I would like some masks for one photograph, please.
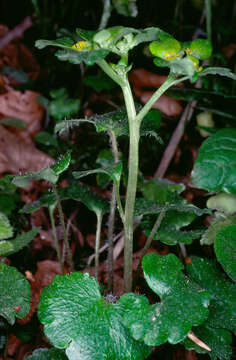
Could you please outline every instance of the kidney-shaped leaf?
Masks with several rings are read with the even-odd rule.
[[[58,348],[65,349],[67,355],[70,360],[86,359],[87,360],[103,360],[107,359],[112,360],[141,360],[147,357],[151,349],[143,344],[136,341],[131,337],[128,331],[122,324],[123,307],[118,304],[107,303],[102,297],[100,293],[98,284],[95,279],[86,274],[76,272],[68,275],[55,277],[53,283],[43,290],[38,311],[40,321],[44,324],[44,330],[46,335],[53,345]]]
[[[236,331],[236,284],[234,284],[230,281],[226,279],[226,276],[222,272],[216,265],[215,261],[196,257],[192,258],[192,264],[187,265],[187,271],[191,278],[210,293],[211,299],[209,309],[210,313],[208,321],[209,326],[217,328],[224,328],[230,330],[234,332]]]
[[[68,359],[65,354],[64,351],[57,349],[51,348],[53,349],[39,348],[41,349],[37,349],[32,353],[33,354],[29,356],[24,360],[66,360]]]
[[[225,128],[219,131],[206,140],[200,148],[199,153],[193,168],[191,182],[192,186],[205,189],[209,191],[216,192],[223,191],[227,193],[231,193],[236,194],[236,129]]]
[[[218,260],[219,261],[226,272],[235,282],[236,280],[236,225],[230,225],[232,226],[227,226],[217,233],[216,238],[214,245],[215,252]]]
[[[124,295],[120,300],[126,308],[124,316],[124,323],[130,330],[134,338],[138,340],[142,340],[148,345],[153,346],[157,346],[168,341],[174,345],[184,339],[193,326],[199,325],[208,317],[209,294],[188,278],[182,272],[183,266],[177,257],[172,254],[165,256],[160,256],[154,253],[145,256],[142,263],[145,277],[148,284],[155,293],[160,296],[161,302],[154,305],[149,305],[147,299],[143,296],[131,294]]]
[[[30,310],[30,303],[31,299],[30,292],[30,285],[26,279],[16,268],[12,267],[0,262],[0,316],[4,317],[12,326],[15,321],[15,317],[20,318],[24,318]]]

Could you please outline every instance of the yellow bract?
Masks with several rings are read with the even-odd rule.
[[[84,41],[79,41],[73,45],[72,48],[78,51],[83,51],[87,46],[86,42]]]

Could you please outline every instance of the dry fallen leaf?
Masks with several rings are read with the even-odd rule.
[[[142,69],[137,69],[132,71],[129,76],[129,79],[133,87],[134,92],[136,96],[142,103],[146,103],[152,95],[153,95],[154,91],[149,89],[155,89],[160,87],[166,79],[168,77],[161,75],[155,74],[141,68]],[[164,114],[171,117],[179,115],[182,111],[182,107],[180,102],[166,95],[162,95],[155,103],[152,108],[158,109]],[[182,87],[182,84],[178,85]]]
[[[28,144],[21,140],[14,134],[9,131],[4,127],[0,124],[0,174],[9,173],[16,174],[18,175],[27,172],[31,172],[38,171],[44,168],[48,167],[54,163],[53,159],[44,153],[35,148],[34,144]]]
[[[28,273],[27,272],[28,277],[27,277],[30,283],[31,287],[31,296],[32,298],[30,311],[24,319],[19,319],[16,321],[22,325],[23,325],[29,322],[31,318],[37,309],[40,299],[40,295],[45,286],[49,285],[57,274],[61,274],[60,266],[58,262],[57,261],[47,260],[43,260],[45,261],[38,262],[37,265],[37,270],[35,275],[30,274],[30,277]]]
[[[39,93],[32,91],[28,90],[23,93],[19,91],[13,90],[0,96],[0,112],[2,115],[2,117],[10,117],[22,119],[26,124],[26,130],[21,130],[17,129],[11,130],[27,142],[32,142],[31,137],[35,136],[41,129],[41,125],[44,115],[45,109],[38,103],[37,99],[40,95]]]

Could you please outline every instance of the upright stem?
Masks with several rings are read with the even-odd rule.
[[[63,264],[60,250],[59,243],[56,230],[55,221],[53,214],[54,210],[54,206],[49,206],[49,214],[52,230],[54,241],[54,243],[57,255],[58,261],[59,262],[62,274],[64,274],[64,268]]]
[[[116,188],[114,183],[113,182],[112,189],[110,205],[110,210],[108,222],[108,291],[111,292],[113,291],[113,245],[114,225],[115,221],[116,199]],[[110,134],[111,145],[115,164],[116,163],[118,162],[118,149],[116,137],[113,131],[110,131],[109,136]]]
[[[55,185],[52,185],[53,190],[56,198],[60,222],[62,226],[64,238],[64,241],[66,249],[69,266],[71,271],[75,270],[74,269],[74,267],[72,255],[68,239],[68,237],[65,224],[63,211],[62,208],[60,199]]]
[[[111,14],[111,7],[110,0],[103,0],[103,11],[101,19],[98,30],[104,29],[106,27]]]
[[[101,211],[96,214],[97,218],[96,234],[95,247],[95,276],[96,280],[98,280],[99,270],[99,255],[100,241],[101,233],[102,219],[103,215]]]
[[[139,155],[139,136],[140,138],[139,129],[140,127],[138,122],[136,120],[136,112],[132,95],[128,80],[126,80],[126,85],[122,87],[124,98],[128,116],[129,124],[129,164],[128,183],[127,187],[125,208],[124,223],[124,233],[125,237],[124,250],[124,291],[128,292],[132,291],[132,278],[133,256],[133,227],[134,209],[136,194],[137,183]]]

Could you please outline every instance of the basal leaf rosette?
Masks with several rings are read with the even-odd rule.
[[[122,305],[108,303],[104,300],[100,293],[98,284],[95,279],[86,274],[76,272],[68,275],[55,277],[53,283],[43,290],[40,303],[38,310],[39,319],[44,325],[44,332],[53,345],[57,348],[65,350],[69,360],[77,360],[81,359],[92,360],[103,360],[107,359],[112,360],[142,360],[147,358],[151,351],[151,348],[133,339],[122,323],[124,309]]]
[[[30,290],[30,286],[28,282],[25,278],[15,267],[9,266],[5,264],[0,262],[0,316],[4,318],[12,325],[14,324],[16,318],[24,318],[30,310],[30,303],[31,299]]]
[[[172,254],[165,256],[160,256],[154,253],[145,256],[142,263],[144,272],[145,279],[152,290],[161,298],[161,302],[150,306],[147,298],[141,295],[129,294],[124,295],[119,301],[125,308],[124,319],[124,323],[130,331],[133,337],[137,340],[142,340],[148,345],[153,346],[157,346],[167,341],[172,344],[176,344],[184,339],[193,326],[199,325],[205,321],[208,315],[208,309],[210,296],[208,292],[200,287],[188,278],[182,272],[183,266],[177,257]]]
[[[215,242],[214,243],[214,247],[217,258],[226,272],[232,279],[232,280],[236,281],[236,225],[230,225],[232,226],[227,226],[217,233]]]
[[[56,349],[52,348],[53,349],[39,348],[41,349],[37,349],[32,353],[33,354],[29,356],[24,360],[66,360],[68,359],[63,351],[61,350]]]
[[[209,314],[208,323],[212,328],[227,329],[233,332],[236,332],[236,285],[229,280],[227,278],[217,265],[215,261],[201,258],[197,257],[192,257],[192,264],[187,265],[187,272],[189,276],[203,288],[207,290],[210,294],[211,298],[209,309],[210,313]]]
[[[217,265],[215,261],[196,257],[192,257],[192,263],[187,265],[187,272],[190,277],[209,292],[211,296],[209,311],[209,315],[206,321],[198,327],[193,327],[193,333],[212,349],[208,353],[212,360],[230,360],[232,353],[231,342],[232,344],[232,338],[231,331],[235,333],[236,327],[236,320],[235,316],[236,310],[236,285],[229,281]],[[188,349],[192,349],[199,353],[205,353],[207,351],[197,345],[189,339],[184,339],[184,346]]]

